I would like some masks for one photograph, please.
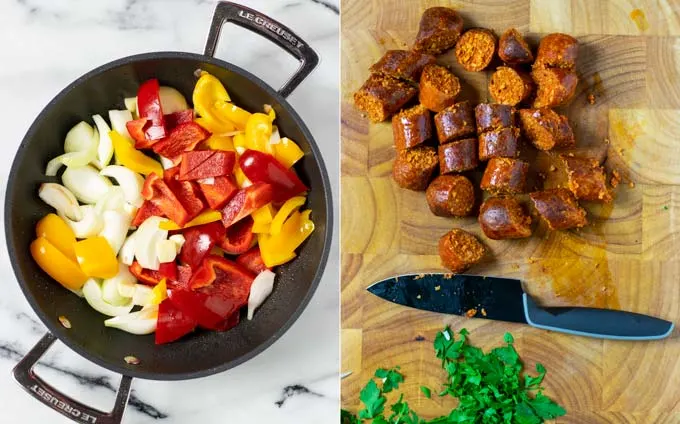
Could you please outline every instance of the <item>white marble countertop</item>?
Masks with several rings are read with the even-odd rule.
[[[13,155],[32,121],[53,96],[73,80],[95,67],[121,57],[144,52],[171,50],[202,53],[215,2],[204,0],[117,0],[95,1],[69,0],[0,0],[0,38],[4,41],[0,62],[0,108],[4,154],[0,155],[0,178],[4,205],[5,186]],[[133,381],[133,390],[124,421],[129,424],[161,421],[167,423],[317,423],[336,422],[339,408],[338,366],[339,362],[338,240],[336,219],[334,244],[323,280],[310,305],[290,330],[268,350],[237,368],[208,378],[176,382]],[[288,98],[314,134],[324,156],[334,192],[336,217],[338,209],[339,106],[338,63],[339,0],[241,0],[247,5],[273,17],[292,28],[321,55],[319,68]],[[0,409],[0,423],[69,423],[67,419],[36,401],[16,384],[9,374],[12,368],[46,331],[22,295],[10,266],[6,246],[3,242],[0,251]],[[120,377],[91,363],[57,343],[44,358],[37,372],[47,381],[78,400],[104,410],[111,409]],[[297,65],[292,58],[266,41],[233,26],[227,26],[216,56],[242,66],[277,88]]]

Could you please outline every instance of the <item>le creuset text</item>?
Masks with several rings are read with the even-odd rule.
[[[296,37],[287,31],[275,24],[261,17],[242,10],[237,14],[241,17],[249,20],[275,33],[280,36],[287,41],[298,48],[304,47],[304,43],[300,42]]]
[[[75,418],[78,418],[84,422],[89,423],[96,424],[97,418],[92,416],[77,409],[67,404],[62,400],[54,396],[37,385],[33,385],[31,388],[32,391],[49,403],[66,412]]]

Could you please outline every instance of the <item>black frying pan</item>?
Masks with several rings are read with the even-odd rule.
[[[330,249],[332,225],[332,205],[329,179],[318,148],[306,126],[285,99],[318,64],[318,56],[307,44],[285,26],[255,11],[233,3],[224,2],[217,5],[204,54],[165,52],[136,55],[117,60],[91,71],[68,86],[51,101],[35,120],[19,147],[9,177],[5,207],[6,240],[15,275],[27,299],[49,331],[14,369],[14,377],[33,396],[64,415],[77,421],[102,424],[121,422],[133,377],[160,380],[177,380],[201,377],[227,370],[257,355],[279,338],[295,321],[308,303],[320,281]],[[295,168],[302,180],[311,188],[307,199],[317,228],[303,246],[297,259],[278,268],[275,290],[251,321],[244,320],[236,327],[224,333],[200,331],[175,343],[155,346],[153,335],[137,336],[103,326],[104,318],[84,301],[52,281],[35,263],[28,252],[37,221],[51,210],[36,195],[41,182],[55,180],[44,176],[45,166],[49,159],[63,152],[63,136],[76,123],[113,108],[123,109],[122,98],[134,96],[140,83],[150,78],[158,78],[161,84],[174,87],[190,99],[195,81],[194,72],[199,68],[208,71],[224,83],[235,103],[249,110],[261,110],[264,104],[271,104],[277,113],[277,124],[282,134],[298,142],[306,155]],[[86,406],[56,391],[33,373],[33,366],[57,338],[84,357],[123,376],[113,412],[107,413]],[[213,57],[221,27],[226,22],[232,22],[269,39],[298,59],[302,63],[297,72],[278,92],[245,70]],[[65,329],[57,318],[62,315],[70,320],[73,328]],[[136,365],[127,364],[123,358],[131,354],[141,361]]]

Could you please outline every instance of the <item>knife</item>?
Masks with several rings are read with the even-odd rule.
[[[416,274],[398,276],[379,281],[369,286],[367,290],[376,296],[397,304],[429,311],[495,320],[528,324],[537,328],[582,336],[620,340],[653,340],[667,338],[673,330],[675,324],[658,318],[631,312],[583,307],[541,307],[524,291],[520,280],[506,278],[453,274]]]

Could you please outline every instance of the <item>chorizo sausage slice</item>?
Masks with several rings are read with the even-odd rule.
[[[485,235],[491,239],[497,240],[506,239],[514,239],[530,237],[532,233],[531,226],[532,221],[530,216],[526,214],[522,207],[516,199],[512,197],[491,197],[481,204],[478,219],[481,228]]]
[[[534,60],[533,55],[529,46],[519,31],[514,28],[510,28],[503,33],[499,41],[498,53],[501,60],[510,65],[514,65],[530,63]]]
[[[485,161],[494,157],[503,157],[514,158],[519,155],[519,139],[518,141],[519,132],[519,128],[504,128],[497,130],[486,132],[479,135],[479,161]]]
[[[484,103],[480,103],[475,108],[475,112],[477,131],[480,134],[489,131],[497,130],[511,127],[515,125],[514,108],[508,105]]]
[[[545,221],[551,230],[563,230],[580,227],[587,225],[586,211],[581,208],[573,194],[568,189],[562,188],[555,188],[532,193],[529,195],[532,201],[541,218]]]
[[[417,82],[425,66],[435,62],[436,58],[431,55],[419,52],[403,50],[388,50],[381,59],[370,67],[370,72],[390,76],[395,78],[402,79],[412,82]]]
[[[604,170],[600,165],[598,161],[593,159],[561,155],[560,158],[565,162],[568,179],[568,187],[577,199],[608,203],[612,201],[612,196],[606,185],[606,178]]]
[[[407,83],[388,76],[377,74],[372,74],[359,90],[354,95],[354,99],[356,107],[367,114],[370,120],[374,122],[382,122],[391,116],[404,106],[404,105],[417,95],[417,90]]]
[[[425,67],[420,78],[419,90],[419,102],[431,110],[437,112],[455,103],[456,96],[460,93],[460,83],[458,78],[450,71],[446,68],[440,65],[430,64]]]
[[[434,215],[448,217],[454,216],[461,217],[469,215],[474,206],[475,200],[474,188],[469,179],[462,175],[440,175],[431,182],[426,191],[426,200],[431,211]]]
[[[529,99],[533,91],[534,85],[533,81],[530,75],[524,72],[519,71],[509,67],[498,67],[496,71],[491,76],[489,82],[489,93],[493,100],[497,103],[514,106]]]
[[[477,140],[473,138],[468,138],[441,145],[439,147],[438,152],[440,168],[440,173],[443,174],[466,171],[478,167],[478,157]]]
[[[475,28],[467,31],[462,35],[456,44],[455,51],[456,58],[463,68],[468,71],[475,72],[484,70],[491,62],[494,56],[496,49],[496,36],[489,30],[481,28]]]
[[[421,146],[410,149],[399,151],[393,165],[393,179],[400,187],[411,190],[418,191],[424,191],[427,187],[437,167],[438,163],[437,151],[433,147],[425,146]]]
[[[574,147],[576,143],[572,129],[566,116],[561,115],[549,108],[545,107],[544,108],[526,109],[521,109],[518,114],[522,131],[525,137],[539,150],[547,151],[556,148],[569,148]]]
[[[463,272],[471,266],[481,261],[486,253],[486,249],[475,236],[459,228],[454,228],[439,239],[438,248],[441,261],[444,266],[455,273]]]
[[[473,110],[469,101],[463,101],[450,106],[437,113],[434,118],[437,135],[440,144],[444,144],[461,138],[471,136],[475,134],[475,120]]]
[[[534,108],[543,107],[552,107],[562,105],[571,99],[575,93],[578,81],[577,74],[571,70],[558,68],[552,68],[534,67],[531,74],[537,88],[536,95],[533,105]]]
[[[432,137],[432,127],[430,110],[421,105],[418,105],[401,111],[392,117],[392,126],[395,146],[397,150],[401,150],[414,147],[423,143]]]
[[[526,190],[526,183],[529,167],[528,163],[518,159],[494,157],[489,160],[480,184],[480,189],[494,193],[507,193],[511,194],[522,193]]]
[[[573,70],[576,64],[579,49],[578,42],[575,38],[569,35],[561,33],[552,33],[542,38],[539,44],[534,67],[560,68]]]
[[[463,28],[463,18],[453,9],[445,7],[432,7],[425,10],[421,17],[419,25],[419,30],[413,48],[416,51],[432,54],[438,54],[453,47],[459,38]]]

